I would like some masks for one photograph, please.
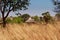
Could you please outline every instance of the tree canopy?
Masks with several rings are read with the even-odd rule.
[[[14,11],[12,12],[19,10],[24,10],[28,9],[29,4],[29,0],[0,0],[0,10],[2,14],[3,24],[5,24],[5,21],[11,11]],[[6,14],[4,13],[7,12]]]
[[[46,13],[42,13],[43,18],[46,23],[48,23],[51,19],[52,21],[52,18],[49,12],[44,12]]]
[[[29,19],[30,15],[28,14],[24,14],[20,16],[23,18],[24,22]]]

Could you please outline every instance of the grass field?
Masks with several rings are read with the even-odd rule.
[[[21,24],[8,24],[6,28],[4,28],[0,27],[0,40],[60,40],[60,22],[58,22],[54,24],[46,24],[48,25],[42,24],[25,24],[27,23]]]

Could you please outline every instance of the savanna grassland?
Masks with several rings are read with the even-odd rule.
[[[53,24],[29,24],[25,23],[21,24],[7,24],[7,27],[4,28],[0,27],[0,40],[60,40],[60,22],[57,22]]]

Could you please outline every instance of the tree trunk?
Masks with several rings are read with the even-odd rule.
[[[6,19],[8,16],[11,10],[10,9],[4,18],[4,12],[2,12],[2,16],[3,22],[3,27],[6,27]]]
[[[6,22],[4,16],[3,18],[3,27],[7,26],[6,25]]]
[[[4,16],[4,12],[2,12],[2,26],[5,27],[6,25],[6,20],[5,22],[6,18]]]
[[[8,12],[7,13],[5,17],[4,14],[5,8],[4,6],[3,11],[1,11],[2,15],[2,19],[3,23],[2,23],[4,28],[5,26],[6,28],[6,19],[11,11],[12,11],[12,9],[10,10],[11,7],[10,7]]]

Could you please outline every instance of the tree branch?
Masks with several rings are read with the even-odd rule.
[[[11,7],[10,5],[9,10],[6,15],[5,18],[5,20],[11,11],[12,11]],[[11,10],[10,11],[10,9],[11,9]]]
[[[6,6],[6,4],[5,2],[2,10],[1,8],[2,16],[4,19],[4,14]]]
[[[9,14],[14,8],[14,6],[18,4],[20,2],[18,2],[14,5],[13,5],[12,9],[10,9],[11,7],[10,5],[9,10],[5,17],[5,20]]]

